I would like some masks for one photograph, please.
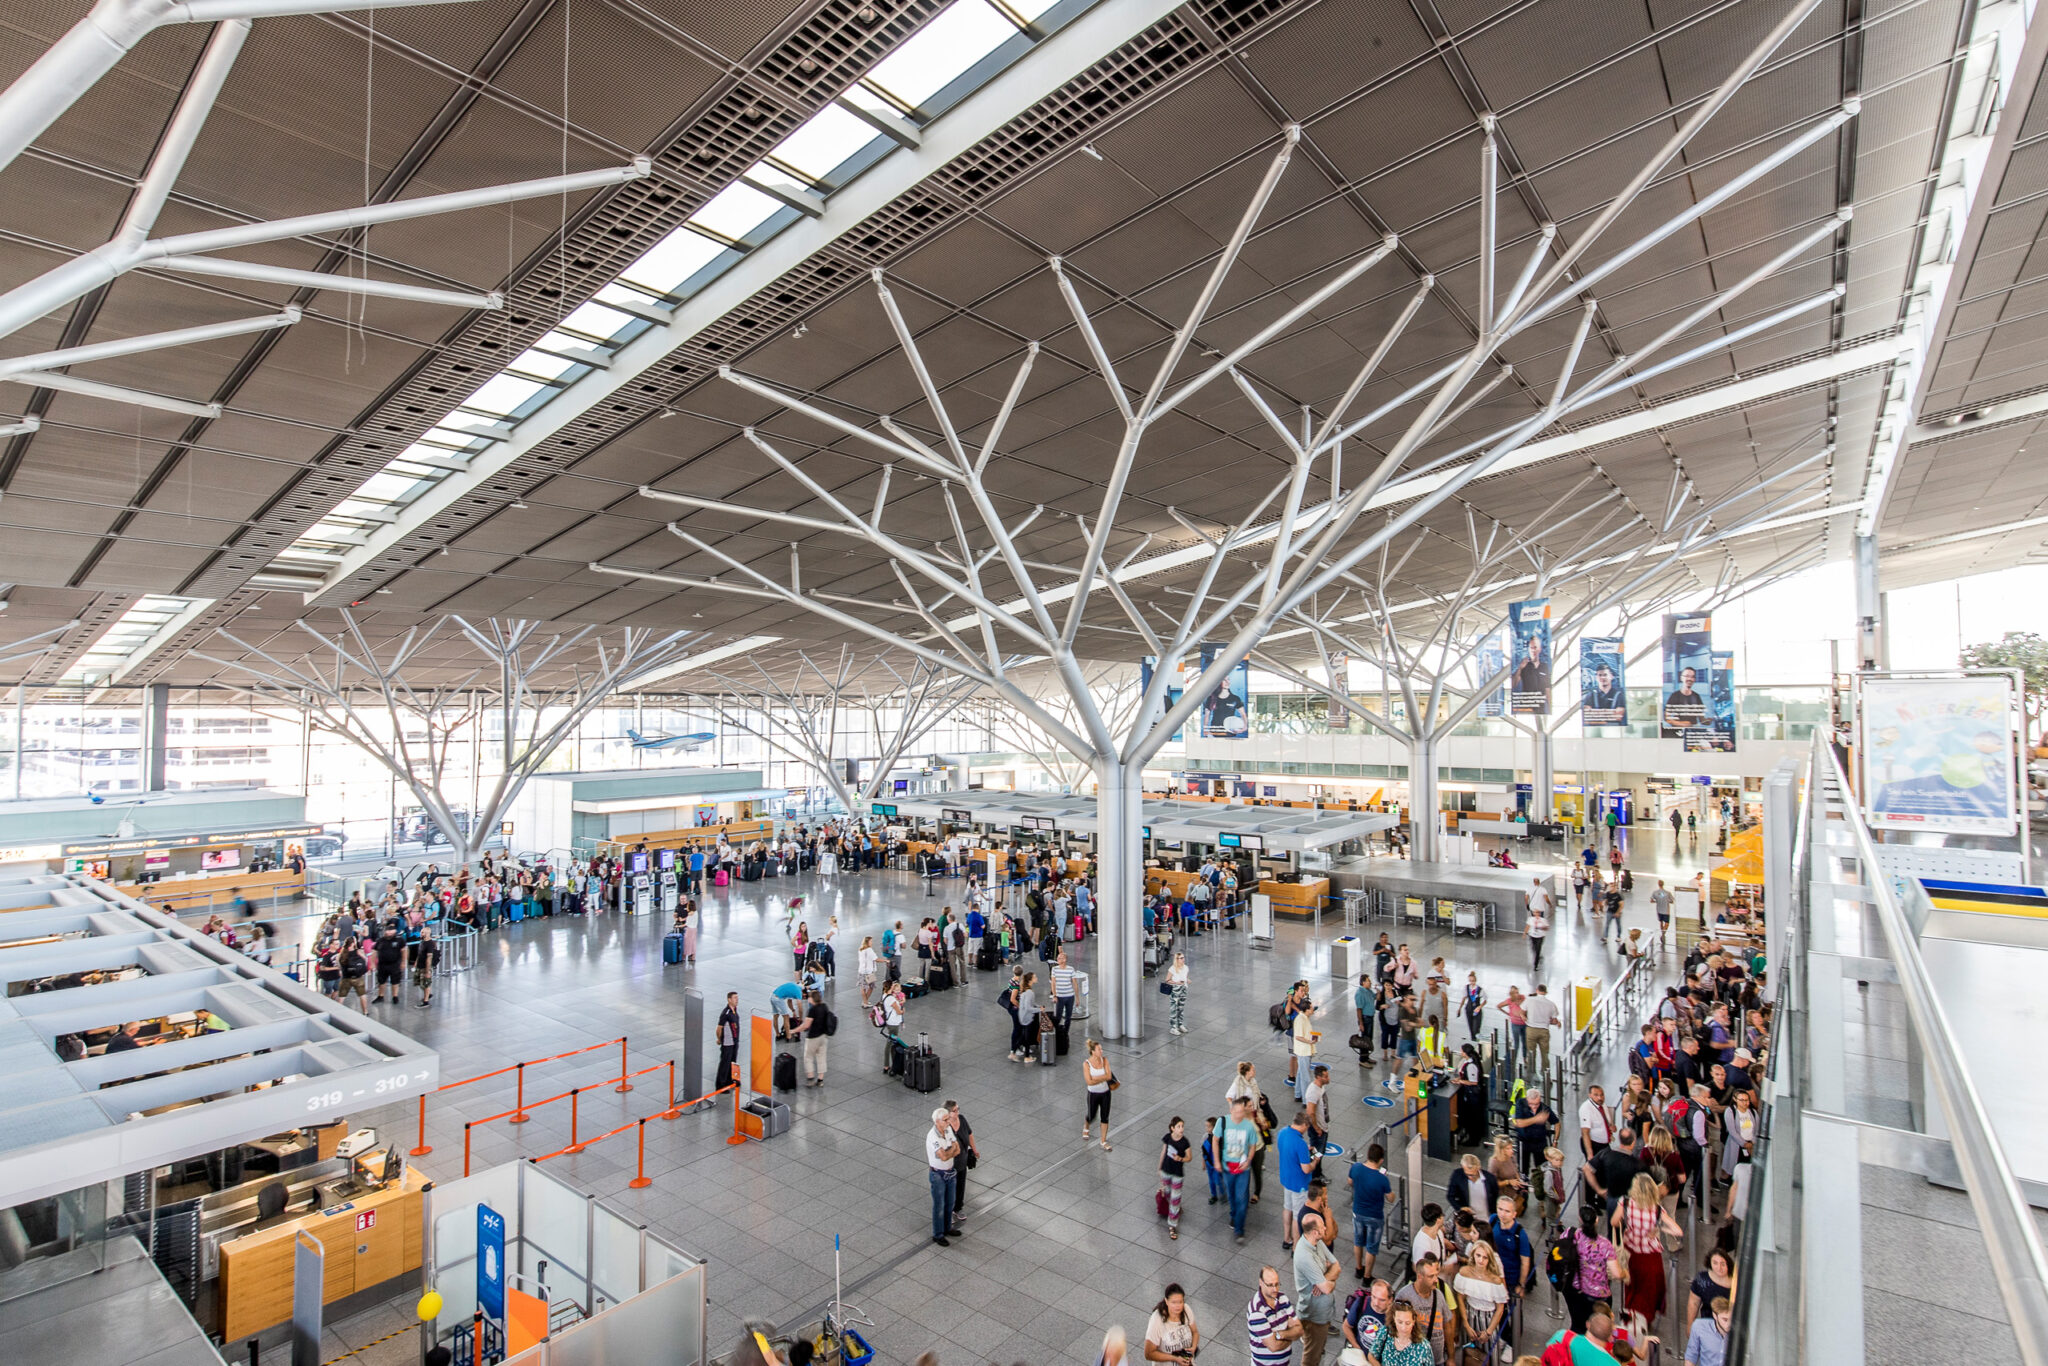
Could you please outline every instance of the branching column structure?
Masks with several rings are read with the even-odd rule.
[[[10,335],[140,267],[295,287],[302,291],[333,291],[484,310],[502,308],[502,295],[441,289],[227,258],[211,254],[291,239],[340,235],[348,240],[375,225],[615,185],[652,174],[650,159],[639,157],[626,166],[159,237],[152,233],[257,18],[427,4],[447,0],[99,0],[90,13],[0,95],[0,170],[4,168],[151,29],[171,23],[214,23],[214,31],[112,239],[0,294],[0,338]],[[294,325],[303,312],[295,303],[276,313],[20,356],[0,362],[0,380],[198,417],[219,418],[222,407],[113,385],[67,373],[69,366]]]
[[[1029,717],[997,702],[989,707],[988,726],[993,737],[1014,751],[1027,754],[1062,791],[1080,793],[1094,789],[1094,771],[1092,763],[1068,753],[1055,736],[1034,724]],[[1112,665],[1091,671],[1087,681],[1096,705],[1114,734],[1127,734],[1141,693],[1137,670],[1127,665]],[[1042,707],[1072,733],[1086,729],[1078,707],[1064,691],[1039,696]]]
[[[854,817],[867,813],[899,759],[979,690],[974,681],[919,659],[902,671],[880,654],[856,669],[853,651],[842,647],[836,671],[828,673],[802,652],[795,680],[786,687],[757,663],[758,680],[714,672],[710,675],[730,689],[739,703],[759,713],[758,725],[743,710],[720,705],[720,724],[754,736],[772,749],[812,770]],[[839,744],[842,717],[850,713],[864,717],[872,743],[875,772],[867,781],[856,783],[845,775]],[[881,716],[887,709],[896,711],[895,725],[885,727]],[[815,690],[805,688],[805,670],[817,678]]]
[[[1595,520],[1568,552],[1553,558],[1493,523],[1484,532],[1468,510],[1470,569],[1457,592],[1400,610],[1388,602],[1386,589],[1429,532],[1412,540],[1400,556],[1383,560],[1376,576],[1346,576],[1365,601],[1365,609],[1340,618],[1344,598],[1321,614],[1299,609],[1290,618],[1310,633],[1322,665],[1323,680],[1315,679],[1259,648],[1251,655],[1261,666],[1332,700],[1380,732],[1407,746],[1412,859],[1430,862],[1440,857],[1438,746],[1508,681],[1515,661],[1483,673],[1473,665],[1480,651],[1505,625],[1505,615],[1478,605],[1514,587],[1541,598],[1556,578],[1584,586],[1579,598],[1559,614],[1551,629],[1556,658],[1603,614],[1619,610],[1624,620],[1661,610],[1696,580],[1685,562],[1730,539],[1750,534],[1822,495],[1801,487],[1772,497],[1717,525],[1717,519],[1827,460],[1831,446],[1801,458],[1795,446],[1757,481],[1683,519],[1675,499],[1658,530],[1670,539],[1650,539],[1628,552],[1602,556],[1595,553],[1621,533],[1641,528],[1634,517],[1607,531],[1611,514]],[[1377,667],[1404,701],[1405,724],[1362,705],[1352,696],[1331,655],[1332,648]],[[1611,493],[1556,521],[1551,514],[1578,495],[1584,480],[1532,522],[1550,534],[1615,501]],[[1527,718],[1537,735],[1536,780],[1539,786],[1549,780],[1551,734],[1578,706],[1554,718]],[[1772,581],[1808,562],[1810,544],[1773,562],[1754,578]],[[1487,580],[1484,576],[1525,555],[1537,566],[1534,577]],[[1402,630],[1396,620],[1431,605],[1439,610],[1423,631]],[[1713,597],[1723,602],[1743,587],[1731,568],[1724,572]]]
[[[1437,282],[1424,276],[1412,299],[1305,440],[1273,420],[1291,457],[1289,473],[1218,543],[1176,620],[1160,632],[1124,587],[1147,573],[1137,559],[1150,540],[1113,559],[1128,479],[1154,425],[1219,380],[1238,382],[1263,407],[1237,366],[1297,325],[1394,251],[1392,238],[1375,243],[1256,333],[1209,363],[1194,339],[1293,154],[1300,130],[1288,127],[1264,179],[1145,383],[1127,387],[1058,257],[1048,261],[1092,364],[1105,382],[1124,428],[1093,519],[1077,517],[1078,562],[1058,565],[1020,554],[1016,534],[1045,510],[1003,511],[987,477],[1040,348],[1030,343],[1000,409],[976,445],[961,435],[879,270],[876,290],[936,428],[922,436],[885,416],[873,428],[727,368],[724,379],[877,451],[887,473],[898,463],[940,481],[952,535],[936,548],[885,528],[887,485],[867,514],[848,505],[752,427],[744,435],[830,516],[748,508],[750,516],[859,540],[886,557],[924,631],[913,634],[868,619],[885,606],[804,586],[793,546],[789,583],[769,576],[682,524],[668,529],[722,567],[716,579],[592,566],[598,572],[750,596],[796,607],[969,678],[1017,710],[1095,772],[1103,926],[1097,941],[1098,1022],[1106,1038],[1138,1037],[1142,1032],[1140,776],[1145,766],[1282,617],[1314,599],[1541,432],[1657,373],[1715,354],[1833,301],[1833,288],[1725,331],[1717,321],[1741,295],[1841,230],[1835,217],[1794,235],[1780,252],[1680,317],[1634,352],[1579,375],[1600,282],[1833,133],[1857,111],[1851,104],[1788,139],[1668,220],[1620,246],[1609,240],[1615,224],[1817,4],[1801,0],[1719,88],[1690,108],[1673,134],[1569,243],[1544,224],[1504,294],[1496,289],[1498,158],[1491,119],[1483,123],[1477,337],[1457,356],[1360,416],[1351,410]],[[1534,413],[1446,451],[1432,445],[1506,380],[1498,350],[1534,325],[1578,311],[1577,324],[1553,391]],[[1160,665],[1125,731],[1117,733],[1090,690],[1075,641],[1091,606],[1110,596]],[[1364,479],[1311,510],[1303,502],[1318,461],[1334,461],[1344,440],[1388,424]],[[1008,657],[1048,661],[1081,724],[1065,725],[1012,677]],[[1360,535],[1359,519],[1399,474],[1413,494],[1395,515]],[[1208,664],[1176,704],[1161,706],[1173,666],[1200,646]],[[685,506],[725,510],[727,504],[642,490]],[[1689,339],[1710,322],[1708,340]]]
[[[536,621],[448,618],[410,630],[394,644],[379,651],[349,612],[343,611],[341,630],[329,636],[301,620],[296,625],[316,644],[306,654],[289,660],[220,632],[250,658],[228,660],[194,651],[194,655],[248,677],[247,690],[264,701],[302,709],[311,726],[342,737],[384,766],[409,792],[447,838],[456,862],[468,861],[493,833],[523,786],[600,703],[644,674],[682,658],[686,633],[627,628],[610,638],[591,627],[545,636]],[[500,773],[478,799],[466,831],[444,789],[452,747],[474,726],[477,750],[497,749]],[[435,686],[415,680],[429,649],[451,622],[486,661],[467,676]]]

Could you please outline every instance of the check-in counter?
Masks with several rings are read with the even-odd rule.
[[[643,843],[651,850],[666,848],[686,849],[698,845],[710,848],[723,838],[737,846],[770,838],[774,831],[774,820],[765,818],[733,821],[696,827],[623,836],[605,841],[602,847],[608,852],[620,856]]]
[[[420,1173],[409,1169],[400,1183],[351,1198],[341,1204],[285,1220],[220,1244],[218,1301],[225,1340],[236,1343],[291,1319],[296,1235],[303,1230],[319,1241],[324,1251],[323,1303],[332,1303],[420,1269],[422,1192],[428,1183]]]
[[[1313,878],[1295,882],[1282,882],[1263,880],[1258,884],[1257,890],[1268,897],[1274,914],[1310,918],[1326,905],[1330,892],[1330,881],[1326,878]]]
[[[177,878],[148,883],[118,883],[116,889],[160,909],[176,912],[191,909],[226,909],[237,891],[253,904],[274,897],[294,897],[304,895],[308,877],[285,868],[261,873],[241,872],[201,877]]]
[[[1184,901],[1189,887],[1201,878],[1199,873],[1173,869],[1148,868],[1144,874],[1147,893],[1157,892],[1163,888],[1170,893],[1176,901]]]

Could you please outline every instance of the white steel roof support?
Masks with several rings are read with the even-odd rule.
[[[1696,109],[1595,220],[1539,274],[1534,263],[1464,356],[1395,402],[1421,404],[1367,478],[1305,526],[1299,499],[1308,468],[1378,412],[1310,447],[1284,437],[1297,459],[1276,495],[1286,494],[1269,558],[1211,606],[1207,589],[1189,599],[1128,730],[1114,734],[1079,666],[1074,647],[1122,509],[1124,484],[1150,423],[1210,383],[1230,375],[1239,360],[1288,329],[1390,252],[1391,240],[1364,251],[1280,319],[1167,395],[1167,385],[1292,154],[1299,130],[1286,128],[1267,175],[1136,403],[1119,378],[1071,281],[1050,261],[1062,295],[1126,427],[1074,580],[1065,590],[1065,620],[1054,631],[1049,596],[1026,564],[982,479],[989,453],[1000,446],[1000,418],[978,457],[970,457],[885,283],[877,277],[879,298],[942,435],[937,450],[883,418],[880,433],[836,417],[817,403],[725,370],[728,381],[847,434],[889,462],[906,462],[966,491],[980,521],[971,534],[994,543],[1022,598],[1015,604],[996,602],[978,581],[977,548],[955,515],[958,556],[972,583],[882,531],[882,508],[864,520],[750,431],[750,438],[838,516],[843,529],[882,552],[929,631],[915,640],[769,577],[678,524],[670,527],[684,541],[737,573],[744,592],[766,594],[980,681],[1096,771],[1104,832],[1104,904],[1116,906],[1135,872],[1136,795],[1144,763],[1194,716],[1275,624],[1551,426],[1591,403],[1604,388],[1665,351],[1768,274],[1840,230],[1833,219],[1802,235],[1772,262],[1717,293],[1635,355],[1620,357],[1581,382],[1575,372],[1594,306],[1567,274],[1819,1],[1800,0],[1719,89]],[[1475,457],[1441,477],[1382,527],[1353,540],[1356,521],[1413,456],[1470,406],[1501,344],[1534,321],[1583,299],[1573,359],[1544,408],[1467,450]],[[1104,1022],[1108,1037],[1137,1037],[1142,1027],[1135,968],[1135,935],[1104,934]],[[1080,724],[1062,725],[1006,675],[995,632],[1007,632],[1049,658]],[[1227,624],[1235,633],[1173,707],[1161,708],[1170,664]],[[978,650],[939,618],[926,589],[973,604],[982,641]],[[1710,208],[1703,200],[1620,250],[1624,259],[1674,232]],[[1835,127],[1855,112],[1847,107],[1820,123]],[[1036,353],[1031,347],[1022,358],[1017,390]],[[1763,174],[1752,169],[1731,182],[1745,186]],[[698,585],[725,589],[723,580],[699,580]]]
[[[342,630],[327,636],[302,620],[295,623],[315,647],[297,658],[284,658],[223,631],[218,635],[245,653],[241,660],[191,654],[250,681],[240,685],[259,699],[290,708],[304,708],[311,724],[345,739],[386,768],[448,837],[452,857],[465,862],[495,830],[514,798],[559,746],[604,699],[683,655],[688,632],[624,628],[613,640],[593,626],[542,638],[538,621],[486,619],[476,624],[454,615],[409,630],[391,647],[374,646],[349,610],[341,612]],[[466,831],[442,789],[452,746],[470,726],[498,753],[499,775],[480,795]],[[451,622],[486,662],[458,683],[435,687],[415,686],[406,675],[415,661],[425,666],[429,647]],[[569,668],[572,683],[541,691],[539,678]],[[499,713],[497,735],[487,739],[484,716]],[[375,701],[358,706],[359,692]]]
[[[319,288],[489,308],[503,302],[497,296],[423,290],[336,275],[300,272],[207,258],[198,263],[180,260],[222,250],[297,237],[312,237],[386,223],[615,185],[651,174],[651,161],[641,156],[627,166],[401,200],[335,211],[154,238],[150,234],[251,30],[248,18],[224,17],[204,52],[121,224],[110,241],[0,295],[0,338],[142,266],[184,264],[199,272],[303,285],[292,276],[309,274]],[[188,0],[177,9],[234,8],[234,0]],[[300,13],[355,6],[307,5]],[[0,96],[0,130],[11,126]]]

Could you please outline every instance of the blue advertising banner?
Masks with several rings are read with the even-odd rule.
[[[1706,695],[1712,664],[1712,623],[1710,613],[1666,614],[1663,619],[1663,675],[1659,730],[1661,738],[1686,738],[1687,732],[1706,724],[1708,704]]]
[[[1501,675],[1507,664],[1506,654],[1497,632],[1480,649],[1477,656],[1478,684],[1483,687],[1487,680]],[[1489,692],[1480,704],[1479,713],[1482,717],[1498,717],[1506,714],[1508,696],[1507,685],[1504,680],[1499,686]]]
[[[1688,733],[1686,748],[1687,752],[1734,752],[1737,744],[1737,722],[1733,672],[1734,652],[1716,650],[1711,654],[1711,671],[1707,690],[1709,701],[1707,724],[1698,731]]]
[[[477,1207],[477,1302],[487,1317],[502,1323],[505,1316],[505,1224],[503,1216],[480,1202]]]
[[[1551,635],[1551,603],[1547,598],[1508,604],[1513,671],[1509,685],[1511,714],[1546,716],[1551,712],[1550,692],[1552,681]]]
[[[1587,726],[1624,726],[1628,722],[1626,691],[1624,644],[1621,637],[1583,637],[1580,642],[1581,724]]]
[[[1204,700],[1201,709],[1201,734],[1207,738],[1245,739],[1249,732],[1249,666],[1247,661],[1240,661],[1216,685]],[[1211,643],[1200,648],[1200,668],[1205,674],[1224,647]]]
[[[1159,720],[1180,701],[1184,691],[1177,681],[1185,676],[1185,663],[1174,666],[1173,680],[1166,685],[1161,701],[1144,720],[1144,725],[1149,726]],[[1141,657],[1141,671],[1140,686],[1141,694],[1150,687],[1157,664],[1156,656]],[[1184,729],[1175,731],[1168,743],[1182,744],[1185,732]]]

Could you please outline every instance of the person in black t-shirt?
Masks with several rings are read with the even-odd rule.
[[[380,936],[374,948],[377,991],[371,1003],[382,1003],[388,985],[393,1002],[401,1004],[405,954],[403,942],[394,929],[386,928]]]
[[[967,1213],[961,1205],[966,1188],[966,1174],[978,1164],[979,1154],[971,1126],[961,1112],[958,1102],[950,1100],[945,1104],[952,1117],[951,1134],[962,1150],[958,1160],[954,1163],[955,1203],[953,1214],[955,1223]]]
[[[1632,1129],[1624,1128],[1617,1133],[1614,1142],[1606,1149],[1597,1152],[1586,1166],[1587,1178],[1604,1201],[1606,1212],[1610,1215],[1621,1198],[1626,1195],[1634,1176],[1645,1169],[1635,1148],[1635,1135]]]
[[[417,939],[410,946],[410,955],[414,980],[420,991],[419,1008],[430,1007],[434,978],[442,950],[430,926],[422,925]]]

